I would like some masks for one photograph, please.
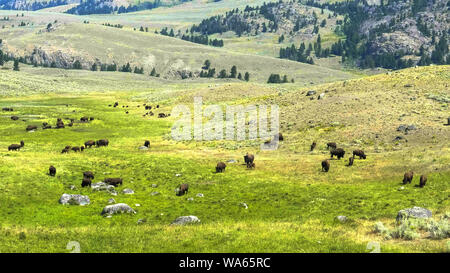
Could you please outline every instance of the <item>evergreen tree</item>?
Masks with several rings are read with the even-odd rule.
[[[237,74],[237,68],[236,66],[232,66],[230,74],[230,78],[236,78]]]
[[[20,71],[19,64],[19,63],[18,59],[14,59],[14,66],[13,70],[16,71]]]
[[[250,79],[250,75],[247,71],[244,76],[244,80],[248,82]]]

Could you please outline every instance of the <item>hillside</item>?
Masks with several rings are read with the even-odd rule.
[[[448,239],[418,230],[409,230],[406,237],[388,239],[374,232],[374,224],[380,222],[396,232],[395,217],[400,209],[418,206],[430,209],[435,219],[448,219],[450,166],[449,126],[443,126],[450,113],[448,107],[449,66],[430,66],[304,88],[297,84],[275,85],[219,81],[188,84],[157,79],[146,81],[144,76],[117,72],[96,72],[23,67],[21,71],[1,70],[0,82],[3,91],[0,107],[12,107],[14,111],[0,113],[0,170],[2,174],[0,202],[5,205],[1,211],[0,252],[66,252],[66,243],[74,240],[80,243],[82,252],[365,252],[368,242],[379,242],[382,252],[445,252]],[[193,141],[177,142],[168,137],[175,118],[143,117],[142,103],[162,106],[154,113],[170,113],[174,106],[181,104],[192,105],[193,96],[203,95],[204,104],[278,104],[282,112],[280,118],[284,140],[277,151],[259,151],[260,141]],[[123,186],[116,187],[117,195],[80,187],[83,171],[93,171],[96,183],[107,177],[123,177]],[[330,156],[325,144],[335,140],[347,153],[345,159],[332,159],[330,172],[321,172],[320,162]],[[78,146],[88,139],[109,138],[110,146],[61,154],[61,149],[67,145]],[[111,202],[129,204],[137,214],[104,217],[99,214]],[[62,205],[57,202],[63,193],[88,195],[91,203],[85,206]],[[41,123],[47,122],[53,125],[58,117],[77,120],[70,128],[41,130]],[[172,221],[183,214],[199,216],[200,223],[181,227],[171,226]],[[345,166],[353,149],[365,149],[368,159],[356,159],[352,167]],[[255,153],[256,169],[248,170],[242,163],[245,152]],[[417,172],[412,184],[402,185],[403,173],[409,169]],[[180,183],[189,183],[190,189],[186,196],[176,196],[174,190]],[[425,188],[415,187],[419,174],[428,174],[428,184]],[[326,93],[322,100],[311,99],[304,93],[310,90]],[[7,151],[7,145],[24,140],[25,146],[19,151]],[[214,173],[218,161],[227,162],[225,173]],[[40,127],[34,133],[25,132],[25,127],[30,124]],[[151,141],[150,150],[138,150],[146,139]],[[47,174],[50,164],[58,169],[55,178]],[[395,130],[402,124],[416,127],[405,132]],[[77,122],[81,116],[95,117],[90,123]],[[317,140],[317,148],[311,153],[308,145]],[[120,103],[118,109],[107,105],[116,101]],[[134,190],[134,194],[123,194],[125,188]],[[347,216],[346,221],[337,221],[339,215]],[[15,114],[21,119],[14,121],[9,118]]]
[[[80,62],[83,69],[90,69],[95,62],[99,68],[103,64],[111,64],[115,63],[120,66],[130,63],[131,67],[144,67],[144,73],[148,75],[153,68],[164,78],[174,78],[197,77],[206,59],[210,60],[217,73],[222,69],[230,70],[234,64],[241,73],[249,72],[253,81],[266,82],[271,73],[285,74],[296,81],[305,84],[325,82],[350,78],[354,75],[345,72],[283,60],[261,56],[233,52],[225,49],[209,47],[151,33],[137,31],[127,28],[118,28],[92,24],[73,23],[67,24],[58,22],[53,24],[49,30],[43,25],[37,25],[18,28],[6,28],[0,31],[3,38],[1,50],[17,57],[24,57],[27,63],[65,68],[71,68],[76,60]],[[17,30],[21,31],[19,36]]]

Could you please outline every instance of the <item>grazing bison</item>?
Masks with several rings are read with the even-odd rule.
[[[283,133],[279,133],[278,135],[278,139],[279,141],[283,141],[284,139],[283,135],[281,134]],[[275,134],[275,140],[277,136]]]
[[[20,150],[20,147],[21,149],[24,145],[24,142],[22,141],[21,140],[20,144],[12,144],[8,147],[8,151],[13,151]]]
[[[244,160],[247,165],[247,168],[251,168],[252,166],[252,164],[254,160],[254,155],[252,154],[247,153],[244,157]]]
[[[181,184],[177,190],[177,194],[175,195],[180,196],[181,196],[188,193],[189,185],[187,184]]]
[[[420,178],[420,182],[419,187],[423,188],[425,185],[427,181],[427,175],[421,175]]]
[[[17,116],[11,116],[11,120],[14,120],[15,121],[19,119],[19,117]]]
[[[106,139],[102,139],[97,141],[96,142],[96,146],[99,147],[103,146],[107,146],[109,145],[109,141]]]
[[[224,172],[226,167],[226,164],[222,162],[218,162],[216,167],[216,171],[217,173],[222,172]]]
[[[61,153],[69,153],[70,149],[64,148]]]
[[[88,122],[89,120],[89,118],[87,117],[81,117],[80,120],[82,122]]]
[[[410,172],[406,172],[404,175],[403,184],[411,183],[413,179],[414,172],[412,171],[408,171]]]
[[[87,141],[83,144],[87,147],[85,148],[89,147],[90,148],[96,144],[94,140],[90,140],[88,141]]]
[[[51,176],[55,176],[56,172],[56,168],[54,166],[50,166],[49,169],[49,175]]]
[[[91,183],[91,179],[84,177],[82,181],[81,187],[82,185],[82,187],[86,187],[89,186],[90,188],[92,181]]]
[[[84,146],[80,146],[80,151],[83,152],[85,148]]]
[[[145,110],[151,110],[152,108],[152,106],[145,106]]]
[[[37,128],[37,126],[33,125],[28,125],[26,129],[26,131],[30,131],[38,129]]]
[[[2,111],[14,111],[13,108],[4,107],[3,109],[2,107]]]
[[[366,159],[366,156],[363,150],[354,150],[353,153],[353,157],[354,159],[356,155],[357,157],[358,155],[359,159]]]
[[[114,107],[117,107],[119,103],[117,102],[115,102],[114,105]]]
[[[89,171],[87,171],[83,173],[83,177],[85,178],[94,179],[94,175],[93,172]]]
[[[330,162],[327,158],[325,161],[324,159],[321,163],[322,167],[322,171],[327,172],[329,171],[330,166]]]
[[[163,118],[167,117],[167,115],[163,113],[159,113],[158,116],[158,118]]]
[[[90,117],[89,120],[92,121],[94,120],[94,117]]]
[[[123,183],[123,182],[122,178],[105,178],[104,181],[104,183],[106,183],[110,185],[113,185],[114,187],[118,187],[118,185],[122,185]]]
[[[336,143],[332,142],[328,142],[330,143],[327,143],[327,149],[332,148],[332,149],[336,149],[337,147]]]
[[[149,148],[150,146],[150,141],[146,140],[144,144],[145,147]]]
[[[255,168],[255,163],[253,162],[249,164],[248,168],[250,169],[254,168],[253,169]]]
[[[72,147],[71,150],[75,152],[80,152],[81,148],[80,150],[80,147],[76,146],[74,147]]]
[[[348,166],[352,166],[354,162],[354,155],[353,157],[349,157],[349,161]]]
[[[315,148],[316,146],[316,142],[313,142],[310,147],[310,151],[312,152]]]
[[[56,125],[57,130],[58,129],[65,128],[64,123],[63,121],[59,120]]]
[[[335,157],[336,155],[339,160],[344,157],[345,153],[345,152],[342,148],[339,148],[331,150],[330,155],[331,153],[331,158]]]

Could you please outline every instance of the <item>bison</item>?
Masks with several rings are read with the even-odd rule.
[[[84,144],[87,149],[89,147],[90,148],[96,144],[94,140],[89,140],[84,143]]]
[[[33,125],[28,125],[26,129],[26,131],[30,131],[38,129],[37,128],[37,126]]]
[[[14,151],[19,150],[24,146],[24,142],[22,141],[21,140],[20,144],[12,144],[8,147],[8,151]]]
[[[177,190],[177,194],[175,195],[180,196],[181,196],[188,193],[189,185],[187,184],[181,184]]]
[[[80,150],[80,147],[76,146],[74,147],[72,147],[71,150],[75,152],[80,152],[81,148]]]
[[[330,143],[327,143],[327,149],[332,148],[332,149],[336,149],[337,147],[336,143],[332,142],[328,142]]]
[[[222,162],[218,162],[216,167],[216,171],[217,173],[222,172],[224,172],[226,167],[226,164]]]
[[[81,186],[84,187],[91,186],[91,182],[92,183],[90,178],[84,177],[82,181],[82,182]]]
[[[322,171],[327,172],[329,171],[330,166],[330,162],[327,158],[325,161],[324,159],[321,163],[322,167]]]
[[[2,107],[2,111],[14,111],[13,108],[4,107],[3,109]]]
[[[247,168],[251,168],[252,166],[252,164],[254,160],[254,155],[252,154],[247,153],[244,157],[244,160],[247,166]]]
[[[310,151],[312,152],[315,148],[316,146],[316,142],[313,142],[310,147]]]
[[[56,128],[58,129],[65,128],[64,123],[64,122],[60,120],[60,121],[57,122]]]
[[[413,179],[414,172],[412,171],[408,171],[410,172],[406,172],[404,175],[403,184],[411,183]]]
[[[94,179],[94,175],[93,172],[89,171],[87,171],[83,173],[83,177],[85,178]]]
[[[88,122],[89,120],[89,118],[87,117],[81,117],[80,120],[82,122]]]
[[[331,153],[331,158],[335,157],[336,155],[339,160],[344,157],[345,153],[345,152],[342,148],[339,148],[331,150],[330,155]]]
[[[357,157],[358,155],[359,159],[366,159],[366,156],[363,150],[354,150],[353,153],[353,157],[354,159],[356,155]]]
[[[97,141],[96,142],[96,146],[99,147],[103,146],[107,146],[109,145],[109,141],[106,139],[102,139]]]
[[[163,113],[159,113],[158,116],[158,118],[163,118],[167,117],[167,115]]]
[[[115,186],[113,187],[118,187],[118,185],[122,185],[123,183],[123,182],[122,178],[105,178],[104,181],[104,183],[111,185]]]
[[[349,161],[348,166],[352,166],[354,162],[354,155],[353,157],[349,157]]]
[[[283,135],[281,134],[283,133],[279,133],[278,135],[278,139],[279,141],[283,141],[284,139]],[[277,136],[275,134],[274,138],[276,139]]]
[[[70,149],[64,148],[61,153],[69,153]]]
[[[51,176],[55,176],[56,172],[56,168],[54,166],[50,166],[49,169],[49,175]]]
[[[146,140],[144,144],[145,147],[149,148],[150,144],[150,141]]]
[[[11,120],[15,121],[19,119],[19,117],[17,116],[11,116]]]
[[[420,182],[419,187],[423,188],[425,185],[427,181],[427,175],[421,175],[420,178]]]

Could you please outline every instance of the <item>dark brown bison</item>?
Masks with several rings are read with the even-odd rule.
[[[89,140],[84,143],[84,144],[86,147],[87,149],[89,147],[90,148],[96,144],[94,140]]]
[[[107,146],[109,145],[109,141],[106,139],[102,139],[97,141],[96,142],[96,146],[99,147],[103,146]]]
[[[11,120],[14,120],[15,121],[19,119],[19,117],[17,116],[11,116]]]
[[[332,148],[332,149],[336,149],[337,147],[336,143],[332,142],[328,142],[330,143],[327,143],[327,149]]]
[[[64,148],[61,153],[69,153],[70,149]]]
[[[226,164],[222,162],[218,162],[216,167],[216,171],[217,173],[222,172],[224,172],[226,167]]]
[[[336,148],[338,149],[334,149],[330,151],[331,157],[332,159],[336,155],[339,160],[344,157],[345,153],[345,151],[341,148]]]
[[[366,156],[363,150],[354,150],[353,153],[353,157],[354,159],[356,155],[357,157],[358,155],[359,159],[366,159]]]
[[[37,128],[37,126],[33,125],[28,125],[26,129],[26,131],[30,131],[38,129]]]
[[[322,171],[327,172],[329,171],[330,166],[330,162],[327,158],[325,161],[324,159],[321,163],[322,167]]]
[[[278,139],[279,141],[283,141],[284,139],[283,135],[281,134],[283,133],[279,133],[278,135]],[[275,140],[277,136],[275,134]]]
[[[105,178],[104,181],[104,183],[111,185],[115,186],[113,187],[118,187],[118,185],[122,185],[123,183],[123,182],[122,178]]]
[[[247,168],[251,168],[253,166],[251,166],[254,160],[254,155],[252,154],[247,153],[244,157],[244,160],[247,165]]]
[[[80,146],[80,151],[83,152],[85,148],[84,146]]]
[[[45,129],[50,129],[53,127],[46,122],[43,122],[42,124],[42,128]]]
[[[159,113],[158,116],[158,118],[163,118],[167,117],[167,115],[163,113]]]
[[[80,150],[80,147],[76,146],[74,147],[72,147],[71,150],[75,152],[80,152],[81,148]]]
[[[65,128],[64,122],[62,121],[58,121],[56,125],[56,128],[59,129]]]
[[[2,107],[2,111],[14,111],[13,108],[4,107],[3,109]]]
[[[255,167],[255,163],[253,162],[251,163],[247,166],[249,169],[254,169]]]
[[[49,175],[51,176],[55,176],[56,172],[56,168],[54,166],[50,166],[49,169]]]
[[[425,185],[427,181],[427,175],[421,175],[420,178],[420,182],[419,187],[423,188]]]
[[[94,120],[94,117],[90,117],[89,120],[92,121]]]
[[[315,148],[316,146],[316,142],[313,142],[310,147],[310,151],[312,152]]]
[[[80,120],[82,122],[88,122],[89,120],[89,118],[87,117],[81,117]]]
[[[156,105],[156,108],[159,108],[160,106],[161,105]]]
[[[91,179],[84,177],[82,181],[82,182],[81,186],[84,187],[90,186],[88,187],[90,187],[92,182]]]
[[[89,171],[87,171],[83,173],[83,177],[85,178],[94,179],[94,175],[93,172]]]
[[[68,124],[69,127],[73,127],[73,122],[72,122]]]
[[[150,146],[150,141],[146,140],[144,144],[145,147],[149,148]]]
[[[21,140],[20,144],[12,144],[8,147],[8,151],[14,151],[19,150],[24,146],[24,142],[22,141]]]
[[[352,166],[354,162],[354,155],[353,157],[349,157],[349,161],[348,166]]]
[[[177,190],[177,194],[175,195],[180,196],[181,196],[188,193],[189,185],[187,184],[181,184]]]
[[[411,183],[413,179],[414,173],[413,171],[408,171],[410,172],[406,172],[404,175],[403,184]]]
[[[149,105],[145,106],[145,110],[151,110],[152,108],[152,106],[147,106]]]
[[[64,149],[70,150],[72,147],[70,145],[68,145],[64,147],[66,148]]]
[[[117,102],[115,102],[114,105],[114,107],[117,107],[119,103]]]

